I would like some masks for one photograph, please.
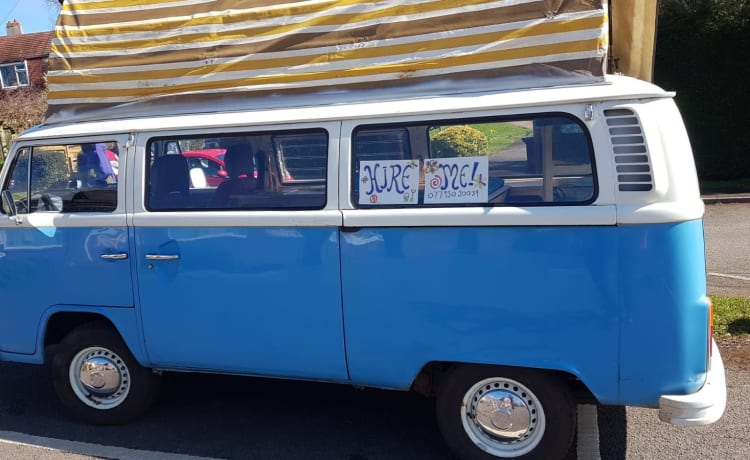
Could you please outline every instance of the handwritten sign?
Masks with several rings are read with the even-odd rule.
[[[382,161],[361,161],[359,168],[359,204],[378,205],[414,205],[418,204],[419,181],[420,175],[419,162],[415,160],[384,160]]]
[[[425,177],[425,184],[424,203],[486,203],[488,199],[488,156],[478,156],[476,157],[430,159],[425,161],[424,167]]]

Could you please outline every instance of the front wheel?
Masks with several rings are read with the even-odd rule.
[[[107,425],[125,423],[143,414],[155,399],[159,380],[150,370],[139,365],[117,332],[106,323],[94,322],[82,326],[69,333],[61,342],[52,360],[52,375],[55,390],[61,402],[74,417],[91,423]]]
[[[526,369],[486,366],[463,365],[455,367],[446,375],[437,395],[437,414],[439,427],[447,443],[458,457],[465,460],[488,460],[501,458],[530,459],[552,459],[565,457],[572,443],[576,425],[575,403],[565,382],[553,374]]]

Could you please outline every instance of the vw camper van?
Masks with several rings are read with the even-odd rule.
[[[627,76],[608,76],[601,83],[521,90],[480,90],[400,98],[151,116],[40,126],[18,137],[0,175],[3,208],[0,223],[0,360],[51,365],[56,393],[72,415],[96,424],[124,423],[142,414],[154,400],[162,371],[217,372],[415,391],[435,398],[440,429],[452,450],[465,459],[562,457],[574,439],[577,403],[658,407],[661,420],[678,425],[710,424],[722,416],[726,397],[722,359],[712,339],[712,308],[706,290],[702,203],[689,141],[671,93]],[[186,151],[223,148],[226,176],[219,184],[198,180],[202,171],[190,168]],[[117,151],[120,169],[114,181],[98,151]]]

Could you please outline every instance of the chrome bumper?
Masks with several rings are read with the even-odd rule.
[[[726,386],[724,365],[718,348],[714,340],[712,343],[712,349],[711,366],[705,383],[701,389],[695,393],[684,395],[662,395],[659,400],[659,416],[660,420],[674,425],[687,426],[705,425],[715,422],[723,415],[726,404]]]

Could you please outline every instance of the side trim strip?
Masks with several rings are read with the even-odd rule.
[[[375,209],[343,210],[345,227],[376,227],[457,226],[592,226],[616,225],[616,210],[614,205],[594,206],[504,207],[431,208],[409,209]]]
[[[339,210],[316,210],[314,211],[207,211],[185,212],[136,212],[133,216],[133,226],[138,227],[340,227],[342,223],[342,216]]]

